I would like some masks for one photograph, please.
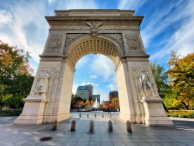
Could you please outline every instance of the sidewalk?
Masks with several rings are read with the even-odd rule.
[[[58,130],[54,131],[51,130],[53,124],[46,124],[35,126],[25,126],[11,125],[16,117],[0,117],[0,146],[42,146],[42,145],[46,146],[50,145],[61,146],[120,146],[190,146],[194,145],[193,138],[194,140],[194,122],[189,120],[177,119],[173,119],[174,124],[175,122],[175,127],[147,127],[143,125],[134,124],[132,125],[133,133],[127,132],[125,122],[118,119],[118,113],[112,113],[113,128],[113,132],[108,132],[108,119],[109,121],[108,113],[105,113],[105,118],[102,118],[100,112],[97,112],[97,116],[98,117],[94,118],[94,113],[91,112],[89,118],[85,117],[87,113],[82,113],[82,118],[79,118],[79,113],[72,113],[72,118],[69,120],[59,123]],[[89,124],[90,120],[94,120],[94,133],[89,133]],[[76,120],[76,132],[70,132],[71,124],[72,120]],[[52,140],[43,142],[42,143],[39,139],[43,137],[52,137]]]

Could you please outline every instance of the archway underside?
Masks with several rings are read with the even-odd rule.
[[[112,60],[116,68],[118,66],[120,59],[120,55],[115,45],[111,42],[107,40],[100,38],[95,37],[91,37],[91,38],[84,39],[78,42],[72,46],[71,50],[68,54],[68,57],[69,61],[73,64],[74,68],[77,62],[78,62],[80,58],[86,55],[91,53],[95,54],[100,53],[98,54],[102,54],[106,56]]]

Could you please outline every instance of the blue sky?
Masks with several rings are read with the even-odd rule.
[[[54,16],[54,10],[71,9],[130,9],[135,10],[135,16],[144,16],[144,19],[140,27],[141,29],[141,33],[145,48],[147,53],[151,55],[150,61],[155,62],[166,68],[169,56],[172,50],[177,50],[181,57],[194,52],[194,0],[155,0],[157,1],[149,0],[16,0],[0,0],[0,40],[28,51],[31,52],[32,59],[30,61],[30,65],[36,71],[39,61],[39,56],[42,52],[47,38],[49,27],[44,17],[45,16]],[[87,55],[80,59],[76,66],[76,70],[74,80],[73,92],[75,92],[78,85],[90,83],[94,85],[94,94],[101,94],[101,100],[107,100],[108,94],[109,91],[118,89],[117,88],[116,78],[112,61],[103,55]],[[102,62],[102,65],[97,65]]]

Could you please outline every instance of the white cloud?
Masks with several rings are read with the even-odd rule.
[[[72,92],[75,96],[77,89],[78,85],[74,83],[73,85]]]
[[[90,56],[85,56],[83,57],[78,61],[76,65],[76,69],[79,68],[84,67],[82,66],[86,65],[87,61],[88,63],[89,57]]]
[[[90,66],[91,71],[97,75],[98,76],[102,77],[106,80],[108,80],[114,73],[114,69],[115,67],[112,61],[107,57],[103,55],[98,55],[96,56],[95,56]]]
[[[0,10],[0,25],[1,23],[5,24],[10,23],[12,20],[12,14],[9,12],[4,10]]]
[[[58,1],[56,0],[47,0],[47,1],[49,4],[50,5],[54,4],[54,3]]]
[[[98,83],[88,82],[84,82],[80,85],[84,86],[87,85],[92,85],[97,87],[98,86],[100,85]]]
[[[94,74],[95,75],[90,75],[90,78],[93,79],[97,79],[98,77],[98,76]]]
[[[194,34],[194,29],[190,29],[194,26],[194,10],[192,6],[194,3],[193,1],[190,1],[187,6],[187,11],[185,11],[185,15],[189,15],[189,18],[186,19],[179,30],[176,31],[169,40],[167,44],[159,51],[153,55],[152,55],[150,59],[152,60],[157,59],[159,59],[167,55],[168,54],[170,54],[172,50],[177,50],[177,53],[181,55],[181,56],[185,56],[190,53],[193,53],[194,51],[194,40],[193,42]],[[180,14],[175,14],[178,15]]]
[[[97,95],[100,94],[100,100],[102,103],[103,100],[106,101],[108,100],[108,91],[100,89],[101,88],[94,88],[93,91],[93,95]]]
[[[4,42],[4,43],[13,44],[9,37],[5,35],[1,35],[3,36],[0,36],[0,40]]]
[[[166,5],[165,7],[157,6],[155,6],[159,8],[155,9],[155,12],[152,12],[148,18],[143,21],[143,23],[146,23],[146,27],[141,31],[142,37],[144,44],[145,47],[148,48],[151,40],[158,35],[163,32],[164,32],[167,27],[174,24],[183,19],[183,18],[188,16],[188,15],[187,11],[181,11],[179,10],[184,9],[184,5],[181,5],[182,0],[178,1],[176,2],[178,3]],[[157,12],[160,11],[160,13]],[[171,11],[174,10],[173,12]]]
[[[143,0],[120,0],[120,2],[118,6],[119,9],[132,9],[137,10],[139,6],[140,7],[142,5],[144,5],[142,4],[146,2],[146,0],[141,1]]]
[[[30,2],[21,1],[20,2],[16,2],[10,3],[8,4],[10,11],[11,12],[7,12],[3,10],[0,11],[0,24],[2,23],[6,23],[8,24],[6,28],[2,25],[0,25],[0,29],[1,33],[2,31],[4,32],[0,34],[0,38],[3,42],[8,43],[13,46],[17,46],[20,49],[24,49],[25,51],[29,51],[32,58],[36,63],[38,63],[40,58],[39,59],[39,54],[41,54],[43,50],[46,41],[46,37],[48,33],[48,25],[44,17],[46,13],[46,10],[43,2],[41,1],[28,3]],[[33,66],[31,66],[35,71],[36,72],[37,67]],[[33,29],[32,31],[32,27],[33,25]]]
[[[114,84],[112,83],[107,86],[111,91],[118,89],[116,88],[118,87]]]
[[[118,90],[117,83],[117,78],[114,76],[113,75],[110,81],[110,84],[105,87],[108,87],[111,91]]]
[[[96,4],[95,0],[68,0],[64,1],[64,5],[63,3],[65,9],[97,9],[100,7]]]

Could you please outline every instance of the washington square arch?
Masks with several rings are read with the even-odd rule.
[[[24,99],[25,103],[22,114],[15,120],[15,124],[29,124],[34,125],[46,123],[51,123],[56,120],[60,122],[71,117],[70,112],[70,105],[72,92],[72,88],[75,69],[76,64],[80,58],[88,54],[102,54],[111,59],[115,66],[115,70],[117,78],[120,106],[120,113],[119,118],[125,120],[129,120],[133,123],[144,124],[148,126],[173,126],[172,122],[165,114],[162,103],[164,101],[159,97],[156,85],[149,64],[149,56],[146,52],[141,37],[139,27],[144,17],[140,16],[134,16],[134,11],[128,10],[55,10],[55,16],[49,16],[45,18],[50,26],[49,33],[43,53],[40,56],[41,60],[31,90],[30,95]]]

